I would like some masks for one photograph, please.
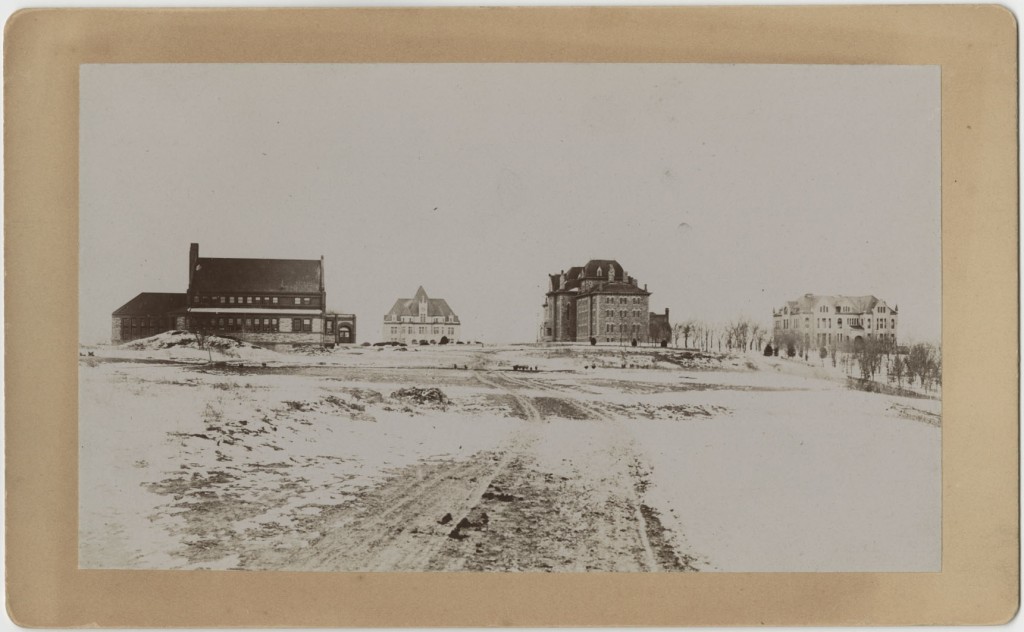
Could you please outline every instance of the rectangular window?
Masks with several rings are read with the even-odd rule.
[[[261,302],[261,298],[263,298],[258,296],[256,297],[255,298],[255,302],[256,304],[260,304]]]
[[[302,320],[300,319],[292,319],[292,331],[297,332],[301,331],[302,327]]]
[[[311,319],[304,319],[303,322],[303,331],[308,331],[306,332],[312,331]]]
[[[229,297],[229,302],[230,304],[234,304],[235,302],[235,297],[233,296],[231,297]]]
[[[218,298],[220,298],[220,302],[221,304],[225,304],[226,302],[226,297],[222,296]]]
[[[245,320],[245,324],[247,327],[251,327],[252,325],[252,319],[250,318],[246,318]]]
[[[249,296],[247,297],[246,298],[246,303],[248,304],[252,304],[253,302],[253,297]]]
[[[294,300],[294,304],[296,305],[300,305],[302,301],[301,302],[301,298],[297,297],[295,297]]]
[[[274,304],[278,304],[278,297],[273,297],[272,302]]]
[[[310,303],[310,298],[308,297],[306,297],[302,299],[302,303],[305,305],[309,305]]]

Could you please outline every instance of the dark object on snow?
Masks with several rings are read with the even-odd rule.
[[[771,344],[769,344],[771,343],[767,344],[764,350],[763,354],[765,357],[769,357],[773,355],[774,350]]]
[[[591,337],[590,339],[590,343],[592,346],[596,345],[597,341],[596,337]]]
[[[443,525],[447,524],[453,520],[453,515],[452,517],[451,513],[447,513],[440,519],[439,524]]]
[[[668,344],[668,342],[667,340],[663,340],[660,342],[660,346],[663,348],[667,348]]]
[[[447,336],[442,336],[438,344],[445,345],[449,344],[450,340]]]
[[[407,387],[391,393],[391,397],[395,399],[399,399],[422,405],[440,406],[442,407],[447,406],[450,402],[449,398],[439,389],[435,387],[424,388],[416,387]]]
[[[637,338],[636,340],[635,338],[631,340],[631,345],[632,347],[636,347],[638,344]]]

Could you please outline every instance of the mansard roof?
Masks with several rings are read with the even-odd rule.
[[[608,278],[608,272],[610,268],[614,268],[615,272],[615,279],[619,280],[624,278],[625,274],[621,265],[616,260],[590,260],[583,268],[584,278]]]
[[[112,316],[131,316],[161,314],[166,314],[179,311],[184,311],[187,303],[186,294],[182,293],[162,293],[142,292],[112,313]]]
[[[648,296],[652,293],[636,286],[630,283],[620,282],[609,282],[597,284],[586,290],[580,292],[580,296],[617,294],[626,295],[639,295]]]

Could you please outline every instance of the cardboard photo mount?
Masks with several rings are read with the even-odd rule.
[[[1010,620],[1018,608],[1018,391],[1017,24],[1008,9],[990,5],[902,6],[563,8],[24,10],[6,24],[5,103],[7,606],[13,621],[24,626],[290,626],[605,626],[994,624]],[[509,62],[519,63],[907,64],[940,66],[942,110],[943,424],[942,572],[932,573],[689,573],[685,574],[335,573],[160,571],[85,571],[77,569],[77,507],[78,85],[80,63],[233,63]]]

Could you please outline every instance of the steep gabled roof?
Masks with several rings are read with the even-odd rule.
[[[236,258],[198,258],[196,268],[192,274],[191,290],[198,292],[244,292],[249,293],[272,292],[316,293],[322,290],[321,260],[262,259]]]
[[[419,314],[419,304],[421,299],[425,299],[427,304],[427,317],[453,317],[457,319],[457,316],[444,299],[429,298],[424,290],[421,285],[412,299],[398,299],[387,314],[398,317],[406,316],[417,317]]]
[[[145,292],[139,294],[131,300],[113,312],[111,316],[123,316],[165,314],[186,309],[186,293],[155,293]]]

